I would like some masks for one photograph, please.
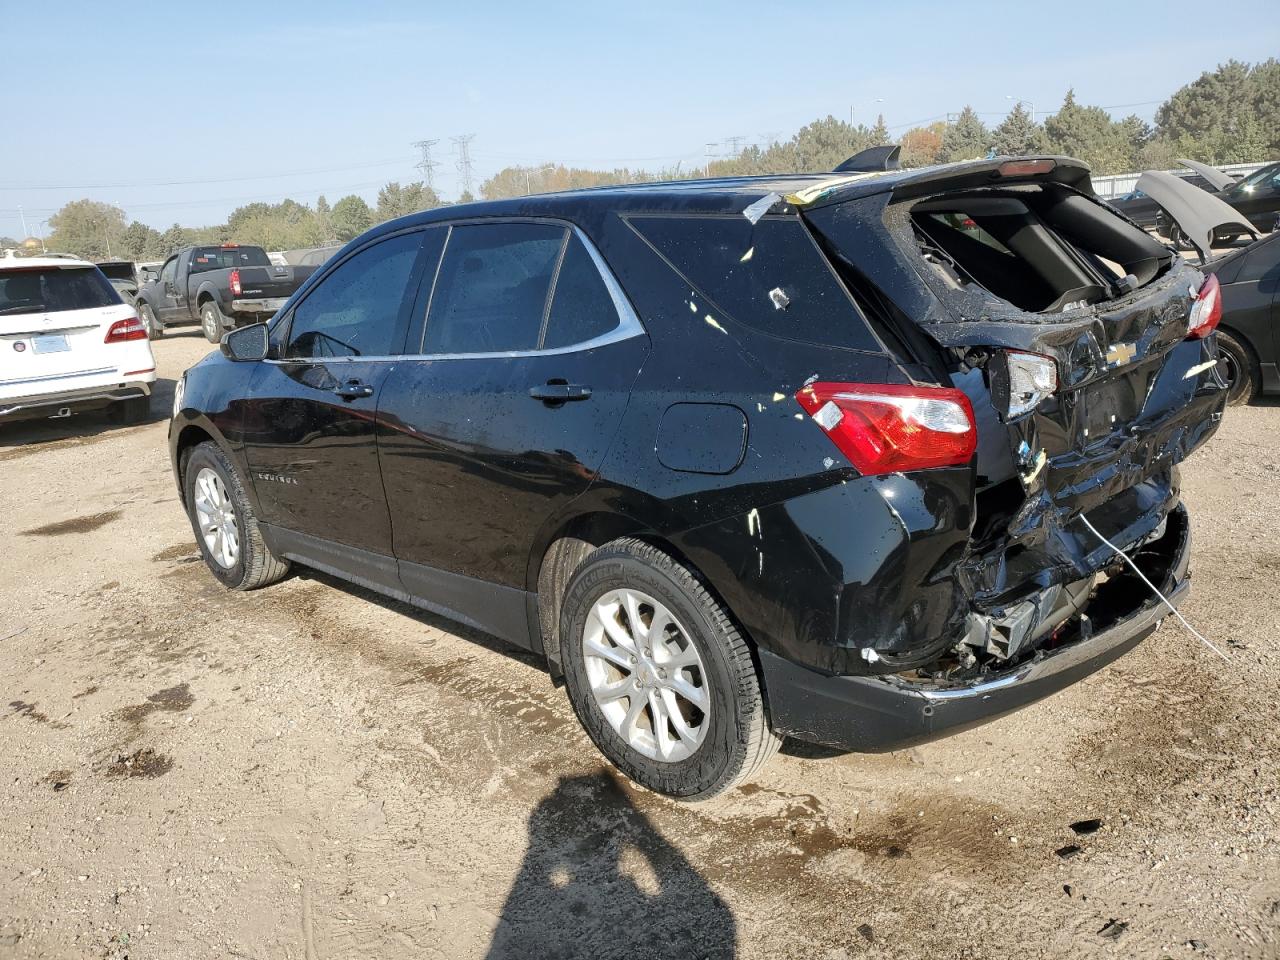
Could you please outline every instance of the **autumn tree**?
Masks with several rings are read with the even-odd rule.
[[[908,130],[899,141],[901,148],[900,163],[905,168],[925,166],[938,162],[942,146],[945,124],[938,122],[925,127],[918,127]]]

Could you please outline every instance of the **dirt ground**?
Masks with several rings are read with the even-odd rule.
[[[1170,621],[1133,653],[1079,685],[1002,721],[919,749],[881,756],[831,755],[790,744],[757,781],[705,805],[680,805],[619,782],[578,728],[565,698],[525,655],[505,645],[319,575],[302,574],[254,595],[227,594],[202,567],[170,476],[165,439],[174,378],[209,347],[186,332],[157,343],[161,374],[150,424],[119,428],[96,416],[0,430],[0,957],[189,958],[772,957],[1280,957],[1280,736],[1275,695],[1280,674],[1280,406],[1231,409],[1217,438],[1183,470],[1194,526],[1193,592],[1184,613],[1231,656],[1228,666]]]

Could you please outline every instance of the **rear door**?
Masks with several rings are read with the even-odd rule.
[[[97,268],[75,263],[69,266],[8,269],[0,270],[0,406],[3,399],[45,394],[94,386],[121,376],[116,348],[104,342],[110,324],[135,315]]]
[[[515,642],[528,642],[524,598],[531,551],[561,510],[590,485],[621,420],[632,383],[648,350],[648,341],[629,303],[597,252],[576,229],[559,222],[490,222],[452,225],[423,319],[410,330],[413,356],[397,366],[385,388],[379,413],[381,461],[401,579],[408,590],[458,617]]]
[[[259,364],[245,408],[244,436],[248,461],[264,521],[280,529],[282,551],[322,567],[331,566],[395,586],[390,527],[377,458],[374,419],[385,381],[400,356],[417,281],[418,261],[425,239],[441,232],[416,230],[377,240],[338,262],[275,328],[273,348],[277,356]]]

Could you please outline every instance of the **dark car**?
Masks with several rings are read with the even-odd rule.
[[[1201,255],[1203,269],[1214,274],[1219,281],[1223,312],[1216,339],[1224,362],[1224,376],[1229,384],[1231,403],[1246,403],[1259,394],[1280,394],[1280,258],[1280,233],[1274,233],[1222,255],[1215,256],[1213,246],[1223,234],[1237,235],[1251,231],[1247,217],[1215,196],[1187,189],[1157,173],[1144,173],[1139,180],[1157,194],[1176,220],[1182,234]]]
[[[131,261],[123,260],[115,261],[99,261],[97,265],[99,269],[119,294],[124,302],[135,305],[139,286],[135,264]]]
[[[216,344],[226,330],[267,319],[276,312],[315,270],[315,266],[275,265],[261,247],[228,243],[214,246],[195,246],[181,249],[165,261],[158,275],[148,281],[138,292],[136,298],[140,318],[152,337],[158,336],[169,326],[199,323],[207,340]]]
[[[1237,181],[1217,168],[1187,160],[1180,162],[1204,173],[1210,180],[1211,193],[1242,215],[1243,222],[1258,232],[1272,232],[1280,225],[1280,162],[1269,164]],[[1186,249],[1185,236],[1176,219],[1162,212],[1156,228],[1180,248]],[[1245,234],[1238,228],[1224,227],[1215,233],[1214,245],[1229,245]]]
[[[1125,195],[1109,201],[1109,204],[1124,214],[1144,229],[1152,230],[1161,229],[1164,223],[1160,206],[1143,191],[1136,188]],[[1211,185],[1202,177],[1194,173],[1179,176],[1185,181],[1201,189],[1212,190]]]
[[[439,208],[375,227],[330,259],[270,323],[235,330],[180,382],[169,436],[173,469],[200,548],[213,574],[230,589],[258,588],[284,577],[293,563],[312,566],[498,636],[543,658],[601,752],[642,785],[677,797],[710,797],[753,773],[786,735],[845,749],[890,750],[970,727],[1047,695],[1106,665],[1152,632],[1169,609],[1133,572],[1138,569],[1175,605],[1188,589],[1189,518],[1179,499],[1177,464],[1214,434],[1227,398],[1213,345],[1215,282],[1093,198],[1085,165],[1065,158],[991,159],[920,171],[784,176],[623,186]]]

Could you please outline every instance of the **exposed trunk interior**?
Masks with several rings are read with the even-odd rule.
[[[1099,303],[1131,293],[1168,270],[1173,258],[1172,251],[1089,199],[1059,184],[1024,184],[964,191],[922,201],[913,206],[910,217],[923,255],[941,277],[956,289],[975,284],[1019,309],[1039,313],[1054,313]]]

